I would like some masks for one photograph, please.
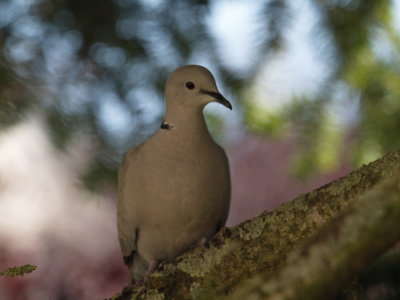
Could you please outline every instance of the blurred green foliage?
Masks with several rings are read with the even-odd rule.
[[[335,168],[344,151],[354,164],[364,163],[400,146],[400,103],[399,30],[395,28],[394,1],[321,0],[308,1],[319,17],[318,28],[314,29],[321,51],[326,52],[330,73],[314,95],[307,97],[297,97],[278,110],[269,110],[259,105],[251,91],[253,79],[257,77],[265,63],[286,50],[285,35],[296,12],[288,2],[283,0],[265,0],[261,10],[264,34],[258,41],[262,46],[245,78],[226,65],[218,51],[215,39],[207,26],[206,19],[216,1],[189,0],[141,1],[118,0],[110,1],[46,0],[16,1],[0,1],[0,85],[0,126],[7,126],[19,121],[26,111],[35,108],[45,117],[54,144],[61,149],[65,148],[74,133],[83,131],[91,134],[98,146],[93,153],[93,167],[83,178],[86,185],[93,189],[115,178],[115,171],[121,156],[126,149],[142,140],[157,128],[162,116],[162,98],[164,80],[169,72],[177,66],[193,62],[193,57],[200,57],[212,66],[224,88],[236,97],[236,103],[242,115],[243,124],[248,130],[272,136],[279,136],[289,133],[299,142],[297,156],[293,158],[294,173],[305,177],[316,170],[329,171]],[[358,117],[350,126],[340,126],[330,112],[336,96],[338,83],[351,90],[351,94],[344,94],[341,105],[358,105]],[[222,121],[216,115],[208,115],[207,119],[216,134],[222,129]]]
[[[400,148],[400,114],[400,31],[394,10],[399,8],[394,1],[316,1],[312,2],[319,12],[321,29],[319,34],[324,34],[326,44],[321,48],[329,54],[331,73],[314,95],[302,99],[295,98],[278,110],[269,110],[255,102],[250,101],[244,102],[245,120],[249,128],[261,133],[294,132],[297,138],[299,151],[293,159],[293,170],[296,175],[307,176],[316,171],[331,171],[338,166],[338,160],[343,158],[357,166],[376,159],[385,153]],[[332,105],[335,101],[346,108],[357,107],[357,115],[350,127],[339,124],[342,120],[339,115],[332,118]],[[350,92],[341,95],[342,99],[337,99],[338,90],[344,85]]]

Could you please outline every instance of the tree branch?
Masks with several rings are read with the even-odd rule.
[[[120,295],[116,295],[111,299],[188,299],[201,295],[212,295],[206,291],[212,291],[213,295],[221,296],[232,292],[240,282],[260,274],[265,278],[269,276],[279,268],[286,260],[289,253],[323,228],[327,222],[342,212],[362,194],[374,186],[383,179],[390,177],[400,168],[400,151],[396,151],[385,156],[380,159],[318,189],[297,197],[292,201],[281,205],[271,212],[266,212],[255,218],[231,228],[224,228],[210,241],[208,247],[199,247],[183,255],[173,262],[162,264],[158,270],[152,274],[144,285],[133,289],[127,288]]]
[[[384,181],[356,201],[355,205],[345,211],[331,222],[305,245],[290,255],[282,268],[271,277],[259,276],[246,282],[234,295],[230,295],[228,299],[272,299],[276,300],[287,299],[335,299],[338,294],[379,255],[386,251],[400,240],[400,176],[397,175]]]

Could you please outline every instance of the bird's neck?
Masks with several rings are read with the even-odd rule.
[[[163,121],[164,127],[162,124],[161,128],[166,130],[170,130],[182,132],[191,132],[191,133],[204,130],[208,132],[207,126],[204,118],[203,111],[203,107],[187,108],[180,108],[175,107],[171,109],[167,106]]]

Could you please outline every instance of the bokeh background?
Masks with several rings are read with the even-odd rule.
[[[115,224],[116,170],[124,151],[148,138],[159,127],[163,113],[163,86],[167,74],[177,67],[188,63],[204,65],[215,74],[220,90],[235,105],[232,112],[214,103],[205,108],[206,119],[215,139],[226,148],[231,167],[233,189],[232,204],[228,225],[236,224],[334,179],[400,146],[400,0],[346,0],[262,0],[256,1],[234,0],[187,1],[179,0],[98,0],[0,0],[0,269],[28,263],[39,266],[37,270],[22,278],[0,277],[0,299],[102,299],[120,291],[128,280],[119,250]]]

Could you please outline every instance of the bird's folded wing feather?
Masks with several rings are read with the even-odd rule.
[[[139,146],[132,148],[125,154],[123,158],[120,166],[118,170],[118,198],[117,213],[119,240],[124,258],[128,258],[135,252],[137,248],[136,243],[136,232],[138,229],[134,223],[136,221],[129,218],[124,214],[130,213],[121,207],[124,207],[126,201],[130,201],[126,197],[124,191],[125,183],[126,185],[127,172],[130,161],[135,154],[140,149],[140,144]]]

